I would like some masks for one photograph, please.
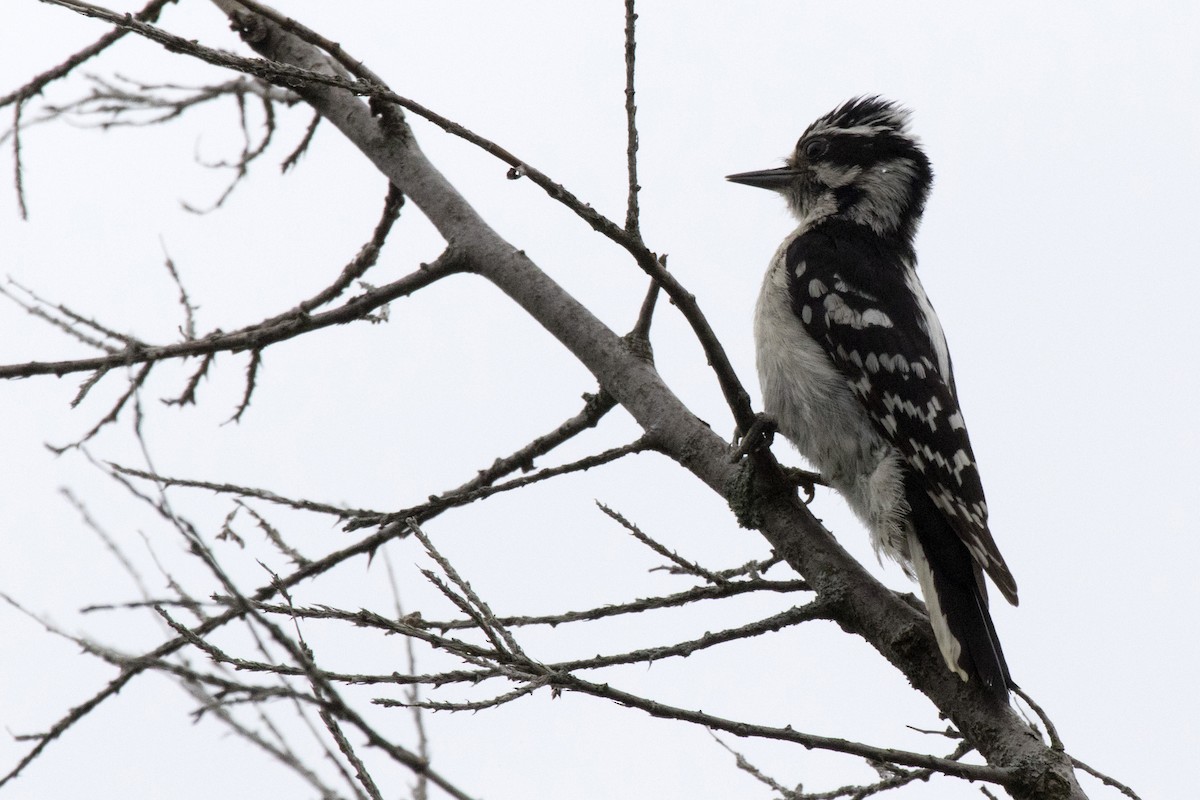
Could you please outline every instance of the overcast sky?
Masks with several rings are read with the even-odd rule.
[[[1048,710],[1071,754],[1127,783],[1147,799],[1191,796],[1200,717],[1196,522],[1200,327],[1195,186],[1200,185],[1200,6],[1192,2],[953,3],[663,2],[641,4],[638,62],[643,234],[700,302],[758,403],[749,317],[767,259],[793,224],[777,197],[724,182],[725,174],[779,165],[809,121],[851,96],[874,92],[907,104],[937,175],[917,244],[923,280],[946,330],[997,541],[1020,585],[1022,606],[993,605],[1014,678]],[[157,401],[182,392],[189,368],[157,368],[143,395],[151,456],[164,474],[261,486],[289,495],[391,511],[447,489],[576,412],[595,382],[562,348],[480,278],[457,277],[391,309],[390,321],[323,332],[267,351],[254,402],[241,424],[225,424],[243,393],[244,356],[222,356],[203,387],[199,408],[167,409]],[[151,342],[176,341],[182,318],[163,260],[172,257],[198,310],[201,331],[243,325],[286,309],[330,282],[372,232],[386,183],[329,125],[288,176],[277,167],[303,135],[306,111],[281,112],[277,143],[221,210],[196,216],[180,205],[211,206],[231,176],[203,165],[236,158],[242,139],[229,101],[166,127],[101,131],[60,124],[27,127],[22,138],[28,222],[20,220],[14,191],[0,192],[0,264],[3,274],[42,295]],[[341,44],[402,93],[500,143],[614,219],[623,219],[625,190],[620,2],[280,2],[276,6]],[[653,456],[440,518],[429,532],[501,614],[581,607],[683,588],[593,506],[603,500],[686,555],[720,568],[767,555],[767,547],[694,480]],[[134,652],[164,636],[149,617],[128,612],[80,615],[82,606],[137,598],[136,586],[59,491],[67,486],[130,553],[156,596],[166,591],[147,550],[187,575],[183,544],[75,451],[56,458],[44,446],[78,440],[126,388],[115,374],[72,410],[79,376],[0,384],[4,492],[0,494],[0,591],[67,628]],[[770,796],[702,731],[677,729],[586,697],[535,697],[501,710],[431,720],[434,764],[474,796],[716,798]],[[707,711],[876,744],[945,753],[954,746],[904,728],[940,728],[936,712],[860,641],[814,626],[663,665],[613,672],[613,683]],[[192,699],[154,677],[135,684],[49,750],[4,796],[46,798],[105,792],[129,797],[310,796],[312,792],[207,721],[191,724]],[[504,164],[416,120],[424,150],[499,231],[622,334],[635,319],[645,280],[630,260],[526,181],[506,181]],[[0,609],[0,725],[13,736],[42,730],[113,677],[110,670],[11,609]],[[9,0],[0,27],[0,95],[104,34],[104,26],[32,0]],[[705,361],[672,308],[663,305],[655,326],[656,361],[669,384],[719,433],[733,428]],[[197,85],[232,77],[130,37],[85,69],[96,76]],[[775,779],[815,791],[871,776],[853,761],[763,743],[736,743]],[[586,634],[672,641],[770,614],[798,599],[763,598]],[[84,356],[86,350],[0,297],[0,362]],[[406,208],[371,282],[380,285],[435,257],[443,245],[415,208]],[[819,492],[813,511],[888,586],[914,591],[897,568],[877,565],[862,529],[835,494]],[[383,569],[362,563],[301,597],[389,609]],[[161,19],[170,31],[245,54],[211,3],[184,0]],[[330,637],[330,660],[391,671],[402,657],[398,642]],[[429,562],[409,541],[389,551],[408,602],[438,608],[415,569]],[[300,546],[322,551],[351,541],[327,520],[278,514]],[[88,445],[95,458],[144,466],[126,418]],[[634,425],[620,413],[567,450],[579,456],[635,437]],[[528,634],[540,657],[607,648],[562,630]],[[181,492],[178,505],[214,534],[229,503]],[[937,780],[892,796],[960,799],[974,790]],[[265,582],[252,552],[222,551],[249,588]],[[63,104],[88,92],[82,76],[52,85],[44,100]],[[7,771],[29,745],[0,737],[0,770]],[[799,457],[781,440],[775,454],[793,464]],[[1119,796],[1087,781],[1091,798]]]

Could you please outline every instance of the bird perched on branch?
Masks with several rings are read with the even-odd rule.
[[[783,167],[730,175],[728,181],[780,192],[799,221],[771,260],[757,304],[754,326],[758,369],[766,411],[777,427],[846,499],[869,530],[876,552],[892,557],[920,584],[939,648],[948,667],[965,681],[978,679],[991,695],[1005,703],[1013,683],[989,612],[984,571],[1008,601],[1017,604],[1017,586],[989,531],[984,493],[957,396],[949,353],[941,325],[918,278],[913,241],[933,178],[930,163],[908,128],[909,111],[877,97],[857,97],[810,124]]]

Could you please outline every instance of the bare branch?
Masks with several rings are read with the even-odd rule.
[[[92,530],[129,576],[140,593],[143,597],[148,597],[148,591],[141,574],[124,552],[117,544],[115,539],[94,519],[82,501],[78,499],[70,489],[63,488],[59,491],[75,509],[88,529]]]
[[[106,684],[104,688],[90,698],[68,710],[65,715],[47,730],[41,733],[20,735],[15,738],[21,741],[34,740],[36,743],[7,773],[0,777],[0,788],[21,774],[27,766],[37,759],[48,746],[107,699],[119,693],[141,670],[131,669],[120,673]],[[7,594],[0,593],[0,599],[44,625],[42,620],[26,611]]]
[[[426,776],[428,780],[459,800],[472,800],[467,795],[430,767],[427,761],[384,737],[360,715],[347,705],[332,684],[324,678],[316,664],[311,650],[301,638],[297,627],[297,642],[285,636],[278,626],[271,624],[255,612],[251,612],[257,622],[264,625],[274,640],[286,650],[300,665],[313,688],[315,694],[321,698],[321,711],[323,718],[328,714],[346,721],[365,734],[370,745],[380,749],[390,757],[416,774]],[[351,759],[361,783],[370,791],[374,785],[358,757]],[[281,581],[277,579],[273,582],[290,606],[291,602]],[[350,744],[338,733],[339,747],[345,753]],[[249,604],[246,598],[237,596],[237,603],[245,607]],[[372,796],[379,796],[376,789]]]
[[[738,425],[745,430],[753,421],[748,395],[739,382],[723,348],[692,295],[665,268],[662,261],[636,238],[583,202],[559,184],[503,148],[411,100],[386,89],[385,83],[337,45],[274,11],[249,0],[243,4],[233,0],[219,0],[218,5],[242,25],[249,43],[263,45],[266,29],[244,30],[252,21],[237,8],[250,8],[263,16],[254,19],[272,20],[304,42],[317,46],[338,62],[336,71],[326,56],[312,63],[321,65],[322,71],[292,66],[276,61],[240,58],[179,37],[153,26],[86,3],[61,0],[46,1],[126,27],[170,49],[187,53],[215,65],[238,70],[292,88],[307,86],[308,99],[320,108],[311,95],[319,87],[337,88],[372,98],[374,109],[381,110],[392,104],[417,114],[450,133],[469,141],[529,177],[552,198],[564,204],[593,228],[628,251],[642,270],[662,285],[692,327],[712,367]],[[400,118],[384,122],[400,137],[409,136]],[[358,81],[342,78],[342,70],[361,77]]]
[[[720,584],[696,586],[684,591],[668,595],[649,597],[627,603],[611,604],[581,611],[570,611],[557,614],[537,616],[512,616],[500,617],[499,621],[508,628],[534,625],[544,625],[557,626],[561,624],[583,621],[589,621],[658,609],[677,607],[704,600],[720,599],[758,591],[785,593],[808,590],[807,584],[803,580],[781,581],[770,581],[759,578],[752,578],[738,581],[727,580]],[[449,630],[473,627],[473,622],[466,620],[424,621],[420,624],[428,629]]]
[[[208,208],[198,208],[187,203],[182,204],[185,210],[199,214],[205,214],[222,207],[237,187],[248,175],[251,164],[264,154],[272,140],[275,132],[275,116],[273,104],[267,96],[262,99],[264,119],[264,130],[261,141],[254,143],[247,121],[246,96],[242,93],[235,93],[235,97],[243,140],[242,153],[232,162],[218,162],[206,165],[212,168],[228,168],[234,170],[234,176],[220,196]]]
[[[757,471],[750,482],[759,510],[755,521],[781,558],[807,578],[817,597],[811,604],[726,633],[661,648],[556,665],[538,664],[522,652],[505,625],[421,536],[449,579],[438,584],[491,640],[491,648],[436,635],[413,621],[392,622],[392,630],[453,654],[472,666],[474,676],[504,678],[520,687],[499,697],[520,696],[544,685],[600,697],[647,712],[748,736],[771,738],[1007,786],[1019,800],[1037,797],[1046,785],[1055,786],[1055,800],[1081,797],[1066,757],[1035,740],[1009,708],[982,704],[976,685],[964,685],[940,666],[925,619],[864,573],[800,504],[768,452],[752,455]],[[440,261],[445,271],[473,271],[492,281],[561,341],[595,375],[603,391],[625,407],[646,433],[628,446],[496,486],[499,474],[477,486],[399,513],[350,523],[381,525],[383,529],[324,558],[305,562],[259,589],[254,599],[282,596],[287,603],[271,611],[242,595],[214,558],[197,530],[174,514],[161,487],[158,500],[144,495],[114,467],[111,473],[179,530],[225,590],[228,609],[121,667],[124,681],[148,668],[189,672],[165,659],[231,621],[242,620],[259,637],[264,630],[292,662],[265,669],[276,675],[302,674],[312,688],[312,697],[280,688],[279,695],[318,706],[338,744],[349,746],[341,731],[343,722],[418,775],[432,775],[425,760],[384,738],[343,701],[299,633],[300,611],[291,606],[288,589],[358,555],[366,554],[446,508],[647,449],[663,451],[727,499],[735,473],[721,440],[664,385],[649,359],[624,342],[541,272],[525,254],[501,239],[423,157],[399,110],[419,112],[416,104],[395,95],[338,45],[251,1],[215,0],[234,17],[247,42],[273,60],[241,59],[181,39],[143,22],[76,0],[48,1],[120,25],[173,49],[295,89],[367,155],[391,183],[407,193],[451,245]],[[993,766],[982,766],[749,724],[664,705],[579,678],[570,671],[674,655],[813,618],[834,618],[843,629],[862,636],[926,694]],[[218,333],[166,347],[146,347],[132,338],[98,358],[0,368],[0,377],[82,371],[92,373],[83,393],[116,366],[142,364],[141,381],[157,360],[251,349],[253,365],[265,346],[331,324],[370,318],[388,303],[387,292],[367,287],[364,294],[320,315],[296,310],[234,334]],[[683,311],[703,345],[739,426],[751,419],[748,399],[692,296],[665,270],[665,258],[652,253],[637,236],[636,137],[634,93],[634,6],[626,3],[628,164],[631,197],[625,228],[620,228],[522,161],[512,165],[627,251]],[[63,717],[9,777],[18,773],[51,737],[80,718]],[[720,584],[738,582],[685,561],[680,567]],[[403,280],[400,297],[434,281],[419,273]],[[296,627],[296,636],[287,635],[268,613],[286,613]],[[112,682],[88,701],[93,708],[124,685]],[[92,328],[67,316],[66,326],[75,336]],[[493,145],[461,128],[453,133],[483,145]],[[228,681],[231,693],[251,693],[245,685]],[[132,395],[139,411],[134,385],[113,413]],[[252,367],[243,409],[254,385]],[[243,157],[256,148],[248,135]],[[158,481],[152,468],[140,476]],[[415,684],[419,676],[394,677]],[[433,780],[456,797],[466,796]],[[371,97],[367,106],[353,94]],[[264,16],[243,13],[248,6]]]
[[[163,250],[166,268],[179,293],[178,301],[184,313],[184,324],[181,330],[185,340],[195,340],[196,334],[195,313],[197,309],[190,301],[188,294],[173,260],[167,251],[165,243],[159,240]]]
[[[69,74],[81,64],[102,52],[128,33],[129,29],[118,27],[101,38],[91,45],[77,52],[55,67],[38,75],[21,87],[0,98],[0,108],[13,103],[18,103],[40,94],[48,84]],[[163,8],[177,0],[152,0],[143,9],[132,16],[133,19],[144,22],[155,22]]]
[[[643,436],[633,442],[557,467],[543,469],[531,475],[501,483],[464,492],[457,490],[438,496],[434,496],[426,503],[373,518],[367,516],[351,519],[346,526],[347,531],[373,525],[382,525],[385,531],[391,531],[403,536],[401,529],[406,518],[413,517],[423,522],[449,509],[469,504],[500,493],[514,490],[555,477],[591,469],[614,461],[629,455],[657,449],[650,436]]]
[[[625,0],[625,106],[627,137],[627,148],[626,153],[628,180],[628,193],[625,229],[631,236],[640,239],[638,195],[640,188],[638,184],[637,168],[638,135],[636,119],[635,88],[634,84],[636,41],[635,23],[637,16],[635,9],[635,0]]]
[[[465,602],[459,604],[461,608],[478,621],[478,625],[492,640],[498,651],[504,651],[519,659],[527,658],[522,649],[505,626],[498,622],[494,614],[486,602],[474,592],[469,583],[463,579],[450,563],[436,548],[425,534],[415,518],[410,517],[404,521],[410,531],[421,543],[427,552],[435,561],[444,573],[462,593]],[[428,577],[428,571],[423,570]]]
[[[384,517],[384,512],[360,509],[352,509],[305,500],[288,498],[268,490],[231,484],[224,484],[170,477],[109,462],[108,466],[117,474],[152,481],[163,486],[204,489],[215,493],[249,497],[292,508],[336,516],[340,518],[353,517]]]
[[[381,553],[388,577],[388,581],[393,597],[395,617],[403,618],[405,614],[400,598],[399,583],[388,550],[384,549]],[[412,712],[413,721],[418,740],[417,753],[424,761],[429,761],[429,746],[424,721],[423,709],[414,705]],[[407,675],[416,675],[416,659],[414,641],[411,637],[405,637],[404,641],[407,664]],[[413,800],[428,800],[428,781],[426,776],[419,775],[414,791]],[[420,684],[413,683],[408,686],[406,693],[409,704],[421,703]]]
[[[735,757],[736,766],[749,774],[761,783],[767,786],[780,795],[783,800],[799,800],[799,793],[785,787],[772,778],[768,776],[752,764],[739,752],[727,744],[710,729],[709,734],[718,745]]]
[[[622,653],[554,663],[546,666],[557,672],[567,672],[636,663],[651,663],[671,658],[686,658],[697,652],[731,642],[772,633],[810,621],[829,618],[828,609],[819,601],[814,601],[802,606],[798,606],[742,626],[706,633],[700,637],[667,645],[646,648]]]
[[[203,356],[199,366],[188,380],[181,394],[177,397],[161,400],[166,405],[182,406],[196,403],[196,392],[200,382],[207,374],[209,369],[215,360],[215,354],[210,353]],[[101,371],[96,375],[103,375]]]
[[[432,633],[442,623],[427,623],[414,615],[398,620],[366,610],[348,611],[323,606],[315,608],[296,608],[295,615],[300,618],[345,620],[361,627],[370,627],[418,640],[457,657],[480,669],[466,671],[458,670],[420,676],[323,673],[326,679],[355,684],[426,684],[434,686],[465,682],[474,684],[486,679],[512,676],[511,666],[523,663],[505,646],[494,641],[491,648]],[[521,679],[549,673],[571,672],[640,663],[648,664],[672,658],[686,658],[698,652],[731,642],[763,635],[814,620],[828,618],[827,611],[820,602],[811,602],[745,625],[706,634],[696,639],[619,653],[601,654],[585,658],[542,664],[526,659],[526,672],[520,672]],[[453,626],[486,631],[489,625],[497,631],[507,625],[507,618],[492,617],[491,621],[485,620],[473,607],[467,614],[472,617],[469,624]],[[274,664],[239,660],[236,666],[241,670],[296,675],[296,670]],[[289,614],[288,608],[277,604],[259,603],[255,607],[264,613]],[[398,705],[394,700],[380,700],[383,704]]]
[[[80,315],[63,305],[54,305],[12,279],[8,278],[5,285],[0,285],[0,295],[7,297],[31,315],[43,320],[79,341],[96,349],[113,354],[119,352],[117,347],[95,337],[82,329],[90,329],[93,333],[98,332],[105,338],[112,339],[120,342],[127,348],[140,346],[140,342],[133,338],[106,327],[94,320]],[[120,366],[119,362],[108,366]],[[77,397],[76,402],[83,398]]]
[[[544,469],[532,475],[485,487],[466,491],[457,489],[439,496],[433,496],[428,502],[396,512],[388,513],[363,509],[353,509],[314,502],[309,500],[287,498],[265,489],[170,477],[113,463],[108,464],[115,474],[154,481],[163,485],[205,489],[216,493],[252,497],[276,504],[335,516],[349,520],[345,529],[349,531],[372,526],[384,526],[375,546],[387,539],[405,535],[405,522],[410,516],[424,522],[447,510],[555,477],[594,468],[631,454],[639,453],[654,448],[646,436],[634,442],[557,467]]]
[[[212,554],[192,525],[171,510],[164,497],[159,501],[134,493],[141,499],[145,500],[182,534],[191,546],[191,552],[198,557],[228,592],[234,609],[265,628],[271,638],[296,661],[311,684],[321,711],[331,713],[352,724],[367,736],[371,745],[379,748],[412,771],[426,773],[431,781],[455,797],[468,800],[467,796],[430,768],[428,764],[404,748],[386,739],[345,703],[332,685],[319,674],[310,649],[300,636],[299,627],[296,623],[296,642],[286,636],[280,628],[268,621],[238,589]],[[217,648],[202,639],[202,635],[174,625],[182,640],[199,647],[218,660],[223,656]],[[289,610],[292,606],[286,581],[271,573],[271,588],[287,602]],[[288,614],[295,625],[295,614]]]
[[[374,703],[382,707],[408,707],[438,711],[479,711],[498,707],[534,693],[539,689],[551,684],[551,679],[548,675],[531,680],[518,688],[487,699],[476,701],[448,702],[427,700],[403,702],[384,698],[378,699]]]
[[[627,530],[639,541],[646,545],[652,550],[678,566],[684,573],[700,577],[710,582],[718,585],[727,583],[726,579],[705,569],[696,563],[681,557],[643,532],[639,527],[628,520],[622,515],[604,504],[597,501],[597,505],[600,510]]]
[[[860,756],[874,761],[935,770],[940,773],[969,780],[1001,784],[1007,784],[1014,777],[1011,769],[974,765],[914,752],[877,747],[841,739],[818,736],[797,731],[790,727],[776,728],[725,719],[699,711],[680,708],[660,703],[616,689],[608,684],[599,684],[583,680],[574,675],[559,673],[561,688],[611,700],[641,710],[654,717],[679,720],[730,733],[743,738],[760,738],[793,742],[807,747]]]
[[[281,164],[281,171],[285,173],[293,167],[297,165],[301,157],[307,152],[308,148],[312,142],[321,119],[320,114],[314,113],[312,118],[301,140],[289,155],[285,158]]]
[[[481,470],[476,477],[453,490],[451,494],[465,494],[494,484],[496,480],[518,469],[527,472],[532,470],[534,460],[586,430],[595,427],[603,416],[616,405],[616,400],[602,391],[596,394],[583,394],[584,407],[578,414],[562,423],[553,431],[535,439],[509,456],[499,458],[485,470]]]
[[[54,68],[40,74],[24,85],[0,98],[0,108],[10,104],[14,105],[12,135],[13,140],[14,186],[18,203],[19,214],[23,220],[28,219],[23,180],[20,140],[22,106],[26,101],[42,92],[48,84],[68,74],[85,61],[102,52],[125,35],[129,31],[118,28],[107,34],[92,45],[79,51]],[[163,7],[174,0],[153,0],[135,15],[136,19],[149,22],[156,21]]]
[[[876,767],[882,779],[874,784],[862,785],[847,785],[825,792],[803,793],[795,796],[795,800],[837,800],[844,797],[853,800],[860,800],[916,782],[928,780],[941,771],[930,769],[918,769],[906,770],[897,768],[893,765],[871,761],[867,762]],[[952,753],[945,757],[949,760],[958,761],[974,749],[962,742]]]
[[[382,800],[382,794],[366,767],[353,748],[332,713],[325,709],[321,709],[319,714],[343,755],[352,766],[356,776],[369,797],[373,800]]]
[[[342,294],[356,281],[362,278],[368,270],[376,265],[384,244],[395,223],[404,204],[403,194],[393,185],[389,183],[380,218],[370,238],[351,261],[347,263],[338,277],[331,285],[312,297],[300,303],[295,309],[280,316],[267,321],[267,324],[296,313],[306,314],[333,301]]]
[[[765,572],[777,564],[784,563],[784,560],[777,554],[772,554],[769,558],[759,561],[751,561],[737,567],[728,569],[722,570],[717,573],[722,577],[727,578],[745,576],[757,579]]]
[[[305,557],[292,547],[286,543],[281,533],[253,508],[239,500],[234,500],[235,504],[252,516],[269,541],[295,564],[302,567],[311,563],[311,560]]]
[[[187,86],[169,83],[161,84],[147,83],[117,74],[111,80],[95,75],[87,76],[92,85],[87,95],[62,105],[47,105],[36,122],[41,123],[72,115],[85,127],[97,127],[103,130],[119,127],[141,127],[164,124],[180,117],[189,111],[218,99],[231,96],[238,102],[245,135],[244,102],[246,98],[259,98],[269,109],[274,102],[293,105],[301,101],[297,95],[254,78],[239,77],[220,83],[202,86]],[[100,122],[88,124],[91,117],[103,117]]]
[[[642,340],[649,344],[650,328],[658,297],[661,291],[661,287],[659,283],[652,281],[648,289],[639,313],[638,319],[633,329],[627,337]]]
[[[1103,783],[1116,789],[1122,794],[1134,800],[1141,800],[1139,796],[1131,788],[1120,782],[1102,773],[1086,764],[1075,757],[1071,757],[1071,763],[1076,767],[1083,770],[1099,780]]]
[[[0,379],[98,371],[119,366],[227,352],[260,349],[323,328],[363,319],[373,311],[401,297],[407,296],[451,274],[464,271],[466,265],[454,252],[448,250],[436,261],[396,281],[367,291],[328,311],[317,314],[291,312],[229,333],[215,332],[196,340],[168,345],[129,346],[108,356],[56,362],[30,362],[23,364],[0,366]],[[0,293],[6,293],[1,286]]]
[[[14,104],[12,134],[13,167],[14,175],[14,188],[17,198],[19,214],[22,220],[28,220],[28,211],[26,203],[23,179],[23,171],[20,134],[21,128],[21,114],[23,105],[23,101],[18,101]]]
[[[55,454],[60,454],[70,449],[78,448],[98,434],[102,428],[116,421],[129,400],[135,396],[145,382],[153,366],[152,362],[143,365],[131,381],[125,393],[121,396],[110,410],[96,425],[77,441],[61,447],[47,445]],[[77,399],[81,398],[103,373],[98,373],[95,380],[88,380]]]
[[[251,351],[250,359],[247,365],[246,371],[245,388],[243,397],[234,413],[226,422],[240,422],[243,415],[249,406],[256,383],[257,376],[262,360],[262,348],[256,348]]]

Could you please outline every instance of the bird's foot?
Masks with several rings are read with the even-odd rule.
[[[815,496],[815,485],[822,485],[827,486],[828,484],[819,473],[792,467],[785,467],[782,468],[787,479],[798,487],[802,489],[805,495],[803,501],[806,505],[811,503]]]
[[[777,429],[777,424],[774,418],[764,413],[756,413],[753,422],[748,430],[743,434],[740,430],[735,432],[735,445],[731,450],[730,459],[731,463],[737,463],[751,453],[763,447],[769,448],[773,441],[774,435]]]

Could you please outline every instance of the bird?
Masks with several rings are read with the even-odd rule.
[[[779,192],[799,222],[771,259],[756,304],[754,323],[757,367],[767,418],[846,500],[869,531],[877,557],[894,559],[920,586],[941,656],[951,672],[968,682],[976,678],[990,696],[1006,704],[1014,684],[989,609],[985,572],[1010,604],[1018,605],[1017,585],[990,532],[984,490],[960,406],[944,330],[918,277],[914,240],[933,180],[932,167],[910,125],[911,111],[879,96],[859,96],[841,104],[809,125],[782,167],[728,175],[727,181]]]

